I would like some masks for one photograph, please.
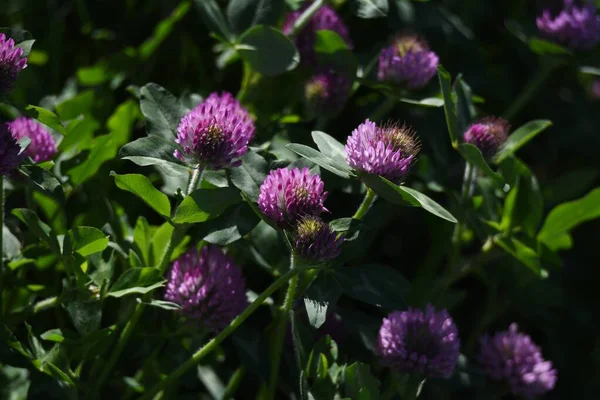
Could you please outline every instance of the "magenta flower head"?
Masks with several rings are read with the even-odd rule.
[[[439,61],[438,57],[434,52],[430,50],[428,44],[423,40],[416,36],[410,35],[401,35],[395,39],[392,45],[382,50],[379,58],[378,79],[384,82],[388,82],[398,86],[404,86],[410,89],[416,89],[424,87],[436,74]]]
[[[295,246],[295,250],[298,256],[304,260],[315,264],[329,261],[338,257],[341,252],[341,246],[344,241],[344,235],[338,236],[336,232],[332,230],[329,224],[323,221],[319,217],[313,216],[305,216],[299,220],[296,227]]]
[[[261,186],[258,201],[258,207],[263,214],[282,228],[293,228],[301,218],[307,216],[317,216],[327,209],[323,206],[328,193],[324,191],[324,184],[319,176],[310,174],[309,169],[305,167],[301,170],[296,168],[291,169],[283,168],[271,171]]]
[[[185,315],[199,320],[202,325],[214,331],[220,331],[245,309],[247,302],[245,283],[241,271],[229,256],[225,255],[219,247],[212,245],[206,245],[200,250],[193,248],[176,260],[168,273],[164,299],[182,306],[181,312]]]
[[[55,141],[51,134],[44,126],[33,119],[25,117],[20,117],[8,123],[13,136],[17,141],[27,136],[32,141],[25,151],[24,155],[32,158],[37,163],[49,160],[56,154],[57,150]]]
[[[14,39],[7,39],[5,33],[0,33],[0,95],[5,95],[12,89],[20,71],[27,67],[27,59],[23,55],[23,49],[19,47],[15,47]]]
[[[391,124],[381,127],[367,119],[364,123],[358,126],[347,140],[345,148],[347,162],[356,171],[379,175],[396,182],[401,180],[406,176],[420,149],[420,144],[413,131],[406,126],[400,126],[396,124]]]
[[[342,20],[331,6],[325,5],[318,10],[300,32],[298,32],[295,38],[295,43],[301,56],[302,63],[309,65],[316,65],[316,56],[314,51],[314,47],[316,40],[316,32],[319,30],[330,30],[336,32],[344,41],[349,48],[353,49],[353,44],[350,38],[348,29]],[[288,36],[291,32],[294,24],[304,11],[311,5],[312,1],[306,1],[304,6],[294,12],[288,13],[285,17],[283,28],[283,32]]]
[[[474,123],[468,127],[463,137],[464,142],[471,144],[478,148],[482,153],[484,157],[489,158],[495,155],[499,149],[503,146],[507,139],[510,129],[510,124],[505,119],[498,117],[487,117]]]
[[[564,7],[557,15],[548,9],[544,10],[536,21],[537,26],[541,33],[556,42],[577,50],[588,50],[595,46],[600,40],[600,18],[597,14],[597,10],[592,1],[586,1],[578,6],[575,0],[564,0]]]
[[[528,398],[541,395],[553,389],[557,380],[557,371],[552,368],[552,363],[543,359],[540,348],[534,343],[528,335],[519,332],[517,324],[510,324],[509,330],[497,333],[493,336],[486,335],[481,338],[481,344],[479,356],[479,361],[488,376],[493,380],[507,384],[512,392],[516,396],[522,395]]]
[[[176,150],[174,155],[181,160],[193,164],[199,164],[200,168],[206,168],[217,170],[241,165],[241,157],[246,154],[249,141],[253,138],[255,130],[255,124],[245,108],[229,93],[225,92],[220,95],[216,93],[211,94],[195,108],[182,118],[178,128],[178,133],[176,141],[181,147],[182,151]]]
[[[383,364],[404,373],[416,373],[431,377],[449,378],[453,372],[459,356],[460,343],[457,329],[452,319],[446,310],[436,312],[433,306],[428,305],[424,311],[410,308],[406,311],[398,311],[390,313],[383,321],[378,338],[378,352]]]
[[[335,114],[342,109],[349,95],[351,86],[351,80],[344,76],[337,73],[330,69],[319,71],[309,79],[305,85],[304,94],[304,98],[308,114],[312,117],[317,117],[321,115],[330,115]]]
[[[11,133],[9,126],[5,123],[0,123],[0,176],[7,175],[17,168],[22,160],[23,157],[20,153],[21,149],[17,142]]]

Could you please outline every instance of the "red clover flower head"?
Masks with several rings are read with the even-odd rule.
[[[304,98],[307,108],[308,114],[312,117],[317,117],[321,115],[331,115],[336,113],[341,110],[349,95],[351,84],[351,80],[344,76],[330,69],[325,69],[313,75],[307,82],[304,89]]]
[[[492,336],[486,335],[481,338],[481,345],[478,360],[490,379],[507,384],[515,396],[522,395],[529,398],[541,395],[553,389],[557,380],[557,371],[552,368],[552,363],[543,359],[540,348],[534,343],[528,335],[519,332],[517,324],[512,323],[507,331],[499,332]]]
[[[27,58],[23,56],[23,49],[15,46],[14,40],[12,38],[8,39],[4,33],[0,33],[0,96],[8,93],[12,89],[20,71],[27,67]]]
[[[342,20],[331,6],[325,5],[318,10],[300,32],[298,32],[295,38],[295,43],[300,53],[302,63],[308,65],[315,65],[317,62],[314,47],[316,40],[316,32],[319,30],[330,30],[339,34],[349,48],[353,49],[353,44],[350,38],[348,29]],[[288,13],[285,17],[283,28],[283,32],[287,35],[292,31],[293,26],[296,21],[311,4],[308,0],[304,6],[294,12]]]
[[[214,331],[220,331],[245,309],[247,302],[245,283],[241,271],[231,258],[222,252],[219,247],[212,245],[206,245],[200,250],[193,248],[176,260],[167,275],[167,281],[164,299],[182,306],[181,313],[187,316],[198,319],[205,327]]]
[[[225,92],[222,94],[212,93],[195,108],[182,118],[178,128],[178,133],[176,141],[181,147],[182,151],[176,150],[174,155],[182,161],[197,164],[202,168],[207,168],[217,170],[241,165],[241,157],[247,153],[248,145],[255,132],[255,124],[245,108],[229,93]]]
[[[15,169],[18,167],[23,157],[20,153],[21,149],[17,142],[11,133],[9,126],[5,123],[0,123],[0,176],[8,175]]]
[[[258,207],[263,214],[282,228],[291,228],[304,216],[317,216],[327,209],[323,206],[328,193],[324,191],[324,184],[318,175],[312,175],[308,168],[298,169],[281,168],[271,171],[261,186],[258,201]]]
[[[20,117],[8,123],[13,137],[18,141],[26,136],[32,141],[25,151],[24,155],[32,158],[37,163],[50,160],[57,152],[55,140],[51,134],[44,126],[33,119],[25,117]]]
[[[424,87],[436,74],[439,61],[438,57],[434,52],[430,50],[428,44],[423,40],[416,36],[410,35],[401,35],[395,39],[391,46],[382,49],[379,59],[378,79],[384,82],[388,82],[400,86],[405,86],[410,89],[416,89]]]
[[[383,364],[404,373],[416,373],[431,377],[449,378],[454,370],[459,356],[460,343],[457,329],[452,319],[446,310],[436,312],[434,306],[428,305],[424,311],[410,308],[406,311],[396,311],[389,314],[383,321],[378,338],[378,352]]]
[[[498,117],[487,117],[474,123],[468,127],[463,137],[464,142],[471,144],[478,148],[487,159],[494,156],[506,141],[510,130],[510,124],[505,119]]]
[[[406,176],[420,149],[420,144],[412,130],[404,125],[390,124],[380,127],[367,119],[364,123],[358,126],[347,140],[345,148],[346,160],[351,167],[357,171],[379,175],[393,181],[400,181]]]
[[[341,246],[344,240],[344,235],[338,236],[336,232],[332,230],[329,224],[314,216],[306,216],[299,221],[296,227],[295,246],[295,250],[299,257],[313,263],[320,263],[332,260],[338,257],[341,252]]]
[[[541,33],[558,43],[563,44],[573,49],[580,50],[588,50],[595,46],[600,40],[600,16],[598,16],[596,7],[592,1],[586,1],[581,5],[577,5],[576,0],[564,0],[564,8],[557,14],[553,14],[551,10],[547,9],[536,19],[537,26]]]

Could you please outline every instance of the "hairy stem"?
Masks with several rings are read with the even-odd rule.
[[[133,313],[126,324],[108,361],[99,375],[94,385],[92,385],[93,390],[90,393],[92,398],[99,396],[102,388],[105,382],[110,375],[121,354],[126,346],[131,335],[133,333],[138,322],[145,309],[147,303],[153,294],[149,293],[143,296],[143,301],[137,304]],[[162,274],[163,274],[170,260],[172,254],[176,246],[185,232],[185,228],[179,227],[175,227],[172,233],[166,250],[163,254],[161,261],[158,267]]]
[[[218,345],[235,331],[270,295],[301,272],[310,269],[317,268],[313,267],[299,268],[292,269],[280,277],[262,293],[239,315],[222,331],[207,343],[195,353],[184,363],[178,368],[167,376],[164,380],[160,382],[143,395],[139,400],[146,400],[153,399],[156,394],[173,384],[187,371],[198,364],[202,359],[216,349]]]
[[[299,17],[295,22],[292,29],[288,35],[289,37],[293,37],[300,32],[318,10],[325,5],[326,0],[316,0],[313,4],[308,7]]]
[[[288,289],[282,306],[280,309],[278,323],[276,327],[275,334],[270,379],[266,399],[271,400],[275,399],[278,378],[279,376],[279,369],[285,336],[288,319],[288,314],[292,307],[295,300],[297,287],[298,287],[298,275],[295,275],[290,279]],[[292,253],[290,260],[290,270],[295,269],[295,263],[294,254]]]
[[[193,173],[190,178],[187,191],[187,195],[190,195],[196,188],[200,179],[202,172],[202,168],[197,168],[195,169],[194,169]]]
[[[353,216],[352,219],[362,220],[368,211],[374,200],[376,196],[375,192],[370,188],[368,186],[367,189],[364,200],[363,201],[356,212]]]

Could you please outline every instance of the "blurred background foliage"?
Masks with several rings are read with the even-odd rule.
[[[191,107],[212,91],[240,92],[244,74],[243,63],[214,36],[199,11],[203,0],[175,1],[4,0],[0,10],[0,25],[28,30],[36,41],[11,100],[15,106],[0,109],[4,118],[12,118],[29,103],[53,110],[65,121],[84,114],[86,122],[75,142],[62,141],[61,169],[69,176],[71,188],[64,209],[37,193],[32,200],[17,192],[8,198],[8,210],[34,200],[59,234],[81,224],[104,228],[107,222],[124,227],[121,235],[127,236],[141,214],[154,226],[163,221],[132,196],[116,188],[109,171],[146,173],[156,184],[172,188],[157,171],[117,159],[117,151],[122,145],[146,134],[136,95],[140,87],[152,81],[168,89]],[[391,0],[386,18],[358,18],[354,2],[337,0],[338,11],[349,27],[359,65],[367,65],[396,32],[414,31],[424,36],[452,76],[461,74],[479,100],[477,106],[483,115],[501,115],[548,64],[560,63],[531,99],[510,121],[514,128],[534,119],[550,119],[554,125],[519,152],[519,157],[537,177],[543,204],[525,196],[521,208],[546,216],[557,204],[580,198],[600,184],[600,134],[600,102],[589,95],[592,75],[581,72],[582,67],[600,68],[600,53],[562,57],[533,51],[522,38],[535,33],[535,15],[552,1]],[[408,301],[419,306],[425,299],[448,308],[460,327],[463,352],[473,353],[476,338],[483,332],[504,329],[514,320],[542,346],[545,357],[555,363],[559,377],[556,389],[545,397],[551,399],[595,399],[600,389],[600,298],[594,285],[600,279],[596,250],[600,219],[584,223],[572,231],[572,244],[559,251],[560,265],[547,265],[543,280],[538,278],[518,260],[497,249],[489,254],[477,272],[457,282],[439,299],[429,286],[447,253],[453,226],[419,210],[378,202],[369,215],[369,225],[375,233],[363,241],[357,255],[363,264],[379,263],[394,266],[413,282],[413,291]],[[301,93],[302,71],[297,70],[275,77],[263,77],[250,82],[243,102],[259,117],[256,145],[270,140],[272,155],[292,161],[298,158],[282,146],[289,141],[309,144],[314,122],[303,117]],[[445,201],[443,191],[459,192],[463,170],[460,158],[449,145],[443,109],[396,103],[386,118],[408,122],[418,133],[424,146],[413,184],[430,189],[432,197],[452,210],[453,200]],[[370,361],[367,336],[377,327],[385,311],[342,296],[337,306],[350,336],[339,346],[349,358]],[[385,100],[381,92],[361,85],[341,113],[321,124],[319,128],[342,141]],[[269,274],[243,247],[258,248],[270,266],[287,262],[266,229],[232,248],[243,259],[248,286],[257,293],[269,283]],[[48,376],[6,367],[0,374],[0,393],[6,398],[22,398],[27,391],[30,398],[63,398],[64,394]],[[233,341],[243,349],[238,357],[252,371],[243,379],[241,393],[256,393],[258,384],[251,374],[265,374],[261,354],[260,327],[269,318],[266,311],[253,316]],[[140,328],[143,339],[132,344],[118,369],[126,376],[133,375],[141,360],[153,351],[161,329],[167,329],[162,312],[152,310]],[[52,265],[52,259],[14,278],[25,294],[14,303],[23,305],[58,292],[61,277],[45,267]],[[351,215],[361,199],[358,187],[322,170],[330,196],[327,203],[333,218]],[[424,399],[474,398],[471,392],[460,389],[475,383],[426,385]],[[165,351],[164,372],[170,370],[203,341],[194,337]],[[219,379],[227,381],[239,360],[224,357],[222,351],[205,360]],[[211,379],[202,368],[193,376],[182,378],[180,391],[192,398]],[[119,322],[134,305],[109,299],[102,320]],[[483,240],[470,228],[464,234],[466,259],[479,256]],[[31,328],[38,334],[56,326],[54,321],[66,318],[58,310],[36,319]],[[296,8],[298,1],[287,0],[272,22],[280,28],[284,9]],[[440,91],[435,80],[424,92],[434,97]],[[2,363],[19,367],[18,361],[0,359]],[[136,383],[126,382],[132,395]],[[228,1],[216,1],[224,11]],[[487,180],[481,179],[482,193]]]

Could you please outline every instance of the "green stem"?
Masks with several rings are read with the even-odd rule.
[[[149,293],[144,296],[142,301],[136,305],[134,312],[127,322],[107,363],[98,377],[94,385],[92,385],[93,390],[90,393],[92,398],[99,396],[102,388],[106,380],[110,375],[114,366],[118,360],[145,309],[147,303],[151,297],[152,293]],[[163,257],[158,267],[162,275],[163,274],[170,260],[172,254],[176,246],[185,232],[185,228],[178,226],[173,229],[166,251],[163,253]]]
[[[352,219],[362,220],[365,215],[369,209],[375,198],[376,194],[371,188],[367,187],[367,189],[364,200],[363,201],[356,212],[353,216]]]
[[[396,103],[396,99],[388,95],[377,108],[370,114],[369,119],[374,122],[376,122],[384,117],[393,109]]]
[[[325,5],[326,0],[316,0],[313,4],[306,9],[295,22],[292,29],[288,35],[289,37],[293,37],[300,32],[318,10]]]
[[[280,309],[278,325],[276,327],[273,350],[273,354],[269,384],[266,399],[271,400],[275,399],[275,396],[279,374],[280,365],[288,319],[287,320],[288,314],[292,307],[295,300],[299,277],[296,275],[290,279],[288,289],[282,306]],[[293,252],[290,259],[290,270],[293,270],[295,266],[295,260]]]
[[[452,237],[452,250],[449,267],[453,271],[460,255],[461,242],[463,229],[466,223],[466,221],[459,220],[455,226]],[[465,165],[465,169],[462,187],[460,205],[462,206],[464,211],[466,211],[464,206],[468,199],[473,177],[474,172],[472,164],[467,161]]]
[[[503,115],[504,119],[510,120],[516,117],[528,103],[555,69],[560,66],[560,62],[551,60],[546,62],[542,60],[540,65],[534,76],[517,98],[505,112]]]
[[[233,398],[233,396],[237,390],[246,373],[246,369],[242,366],[237,369],[231,377],[223,395],[222,400],[228,400]]]
[[[4,251],[3,242],[4,220],[4,176],[0,174],[0,316],[4,315],[3,310],[3,299],[4,293],[3,289],[4,267]]]
[[[187,190],[187,195],[190,195],[196,188],[200,179],[202,172],[202,168],[195,168],[190,178]]]
[[[261,305],[269,296],[286,283],[301,272],[310,269],[317,268],[313,266],[312,267],[298,268],[292,269],[280,277],[262,293],[239,315],[222,331],[201,348],[189,359],[178,368],[167,376],[164,380],[158,383],[142,396],[139,400],[146,400],[153,399],[156,394],[173,384],[187,371],[198,364],[202,359],[216,349],[219,344],[228,337]]]

